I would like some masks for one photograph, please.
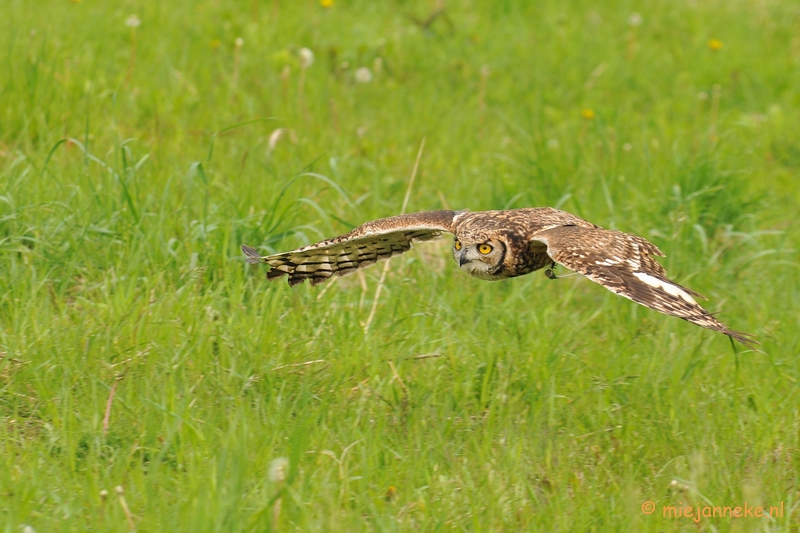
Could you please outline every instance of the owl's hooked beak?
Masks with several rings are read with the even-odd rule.
[[[459,256],[459,267],[463,267],[464,264],[469,262],[467,261],[465,251],[466,253],[466,248],[463,248]]]

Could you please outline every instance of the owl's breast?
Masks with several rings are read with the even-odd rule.
[[[527,245],[518,247],[510,247],[509,251],[504,258],[503,267],[497,273],[499,279],[503,279],[525,275],[548,266],[552,263],[552,259],[543,251],[533,251]]]

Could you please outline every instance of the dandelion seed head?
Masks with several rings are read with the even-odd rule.
[[[269,153],[273,151],[284,132],[284,128],[278,128],[272,132],[269,138],[268,143],[268,148],[267,152]]]
[[[702,101],[707,100],[708,98],[708,93],[707,93],[703,91],[703,92],[698,93],[698,99]]]
[[[313,63],[314,59],[314,54],[310,49],[303,47],[298,52],[300,59],[300,63],[302,68],[306,68],[310,67]]]
[[[116,486],[114,489],[115,493],[120,496],[124,495],[124,488],[121,486]]]
[[[643,20],[643,19],[640,13],[636,12],[633,12],[629,15],[628,20],[628,24],[631,26],[636,27],[641,25]]]
[[[133,14],[128,17],[125,22],[125,25],[132,28],[136,28],[136,27],[140,26],[141,22],[137,15]]]
[[[560,143],[557,139],[553,138],[552,138],[547,141],[547,147],[552,150],[555,150],[559,148],[560,144]]]
[[[764,123],[767,117],[763,114],[759,113],[743,113],[740,117],[739,124],[747,127],[756,128],[760,127],[762,123]]]
[[[104,489],[99,492],[99,495],[102,501],[105,501],[107,498],[109,494],[107,490]]]
[[[25,524],[22,529],[22,533],[36,533],[36,531],[31,525]]]
[[[237,37],[235,41],[235,46],[238,48],[242,47],[244,42],[242,38],[241,37]]]
[[[285,481],[289,467],[289,460],[284,457],[279,457],[270,462],[268,474],[270,481],[277,483]]]
[[[629,151],[632,149],[632,145],[629,143],[624,143],[622,147],[625,152]]]
[[[358,83],[362,83],[364,84],[372,82],[373,76],[371,70],[367,67],[359,67],[355,72],[355,79]]]

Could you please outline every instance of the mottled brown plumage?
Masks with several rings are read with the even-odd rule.
[[[250,263],[266,262],[271,268],[266,275],[271,281],[287,275],[291,287],[308,279],[314,286],[336,276],[342,276],[409,250],[414,242],[435,239],[445,232],[454,234],[453,256],[462,270],[479,279],[498,280],[520,276],[558,263],[583,275],[613,292],[655,310],[725,334],[751,348],[758,343],[748,334],[730,330],[695,301],[699,294],[670,280],[665,270],[653,257],[664,255],[656,246],[641,237],[612,230],[607,230],[569,213],[552,207],[477,212],[442,210],[406,214],[368,222],[344,235],[287,252],[263,257],[253,248],[243,244],[242,249]],[[547,277],[556,278],[548,268]]]

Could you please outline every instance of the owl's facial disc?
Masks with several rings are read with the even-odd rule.
[[[462,270],[475,277],[482,279],[497,279],[496,272],[501,269],[505,248],[504,243],[491,239],[480,242],[462,242],[456,238],[453,248],[453,255]]]

